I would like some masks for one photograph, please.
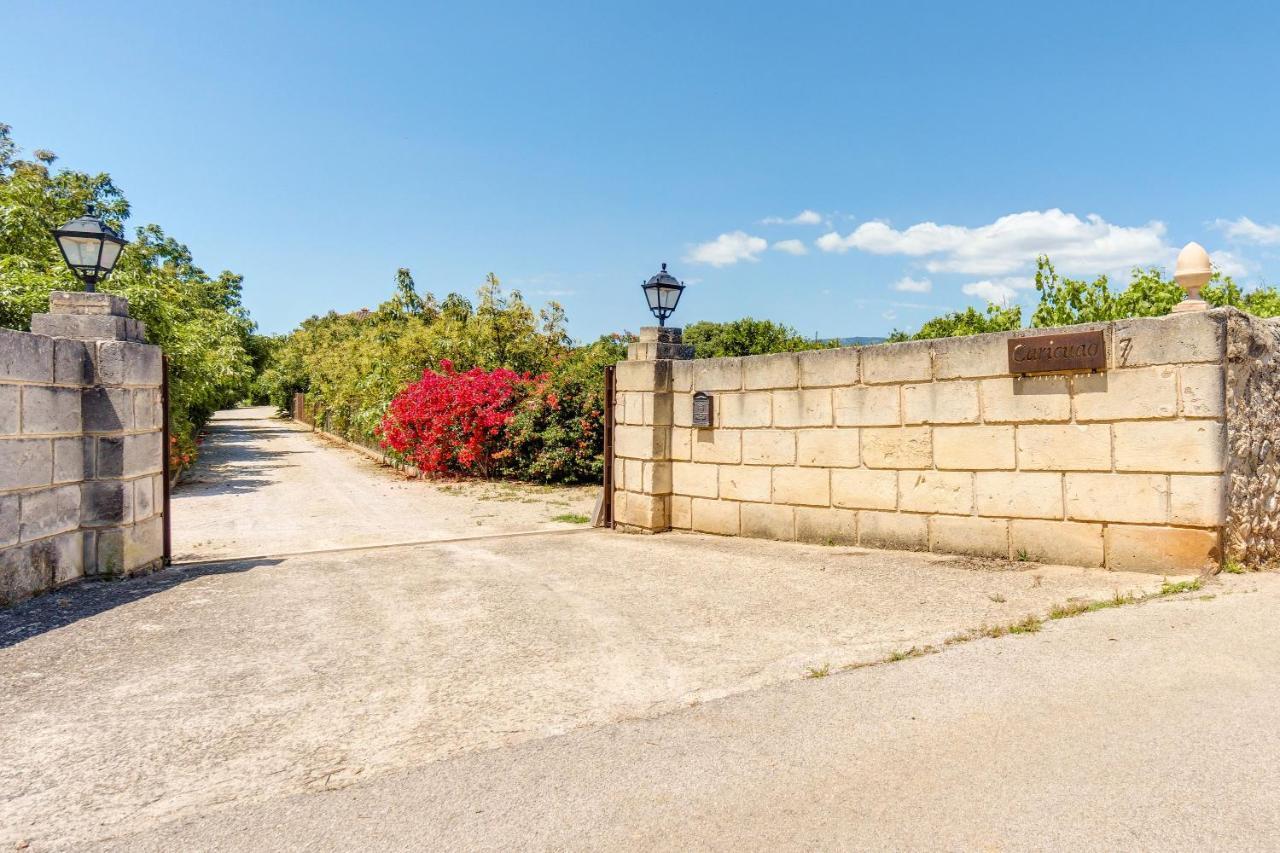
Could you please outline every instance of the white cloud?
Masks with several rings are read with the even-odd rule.
[[[892,310],[887,310],[882,313],[882,317],[887,320],[891,321],[897,319],[897,313]]]
[[[961,290],[967,295],[979,297],[990,303],[1001,305],[1007,305],[1016,296],[1016,292],[1012,287],[990,280],[983,280],[964,285]]]
[[[932,282],[928,279],[915,279],[908,276],[904,276],[892,285],[893,289],[900,292],[919,293],[929,293],[932,289]]]
[[[930,273],[961,273],[991,276],[1011,273],[1028,267],[1040,253],[1048,254],[1062,272],[1085,274],[1122,270],[1133,266],[1167,262],[1174,251],[1165,240],[1166,227],[1157,220],[1138,227],[1110,224],[1094,213],[1083,219],[1055,208],[1045,211],[1028,211],[1004,216],[987,225],[972,227],[922,222],[900,231],[883,222],[865,222],[846,236],[830,231],[815,242],[822,251],[842,253],[855,249],[875,254],[936,255],[924,265]]]
[[[773,243],[770,248],[793,255],[807,255],[807,249],[802,241],[795,239],[789,239]]]
[[[1211,260],[1213,267],[1229,277],[1240,278],[1252,273],[1252,265],[1245,259],[1234,253],[1227,251],[1216,251],[1211,253]]]
[[[753,236],[740,230],[719,235],[715,240],[697,245],[692,248],[685,259],[690,262],[703,263],[718,267],[731,265],[744,260],[754,262],[758,260],[758,254],[766,250],[768,244],[765,239]]]
[[[761,224],[770,225],[815,225],[820,224],[823,220],[822,215],[815,211],[809,209],[805,209],[794,217],[788,218],[772,216],[761,220]]]
[[[1234,220],[1217,219],[1212,223],[1214,227],[1222,231],[1230,240],[1261,245],[1275,245],[1280,244],[1280,225],[1272,224],[1259,224],[1246,217],[1240,217]]]

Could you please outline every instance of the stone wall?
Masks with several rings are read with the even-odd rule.
[[[158,567],[163,558],[163,460],[161,387],[162,365],[160,348],[145,344],[142,324],[129,317],[125,300],[104,294],[56,293],[51,297],[51,313],[32,317],[33,334],[0,329],[0,606],[86,577],[126,575]]]
[[[1197,570],[1218,560],[1226,512],[1227,421],[1224,382],[1228,322],[1244,323],[1244,315],[1230,309],[1070,328],[1102,331],[1108,346],[1106,371],[1020,378],[1008,373],[1008,338],[1054,332],[1040,330],[780,355],[708,360],[630,360],[617,365],[614,517],[623,529],[658,531],[674,528],[730,535],[888,547],[1132,570]],[[712,394],[714,424],[705,430],[691,427],[692,393]],[[1270,370],[1251,379],[1257,395],[1276,375]],[[1255,433],[1275,429],[1271,419]],[[1257,501],[1242,514],[1257,514]]]
[[[1226,551],[1229,558],[1245,567],[1274,569],[1280,565],[1280,394],[1280,321],[1265,321],[1243,314],[1234,314],[1229,319],[1226,366],[1226,405],[1228,429]]]

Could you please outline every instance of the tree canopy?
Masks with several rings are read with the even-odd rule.
[[[811,340],[801,336],[791,327],[771,321],[748,318],[727,322],[698,321],[683,328],[683,343],[693,346],[695,358],[731,357],[817,349],[835,346],[832,342]]]
[[[195,431],[213,411],[240,398],[253,376],[254,325],[241,301],[242,277],[226,270],[212,277],[197,266],[189,249],[155,224],[138,227],[109,279],[99,285],[99,290],[128,298],[131,315],[145,322],[149,341],[162,347],[170,359],[171,423],[186,456],[194,449]],[[27,331],[32,313],[46,311],[51,290],[80,291],[84,287],[65,266],[50,232],[63,222],[81,214],[90,201],[107,223],[122,231],[130,215],[130,204],[108,174],[55,169],[56,154],[38,149],[29,160],[21,158],[8,125],[0,124],[0,326]]]
[[[1040,300],[1031,318],[1031,327],[1045,328],[1139,317],[1161,316],[1170,313],[1186,294],[1176,281],[1164,278],[1162,271],[1155,267],[1132,270],[1129,284],[1121,290],[1112,289],[1107,276],[1101,275],[1090,281],[1059,276],[1049,258],[1043,255],[1038,258],[1035,285]],[[983,313],[972,307],[928,320],[915,335],[895,330],[890,341],[969,335],[1018,329],[1022,326],[1022,307],[989,305]],[[1280,293],[1276,288],[1264,286],[1245,292],[1229,277],[1216,270],[1200,295],[1213,307],[1232,306],[1261,317],[1280,316]]]

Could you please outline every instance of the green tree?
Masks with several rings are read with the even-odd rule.
[[[211,278],[196,265],[189,249],[153,224],[138,228],[112,275],[99,289],[128,298],[132,315],[145,323],[149,340],[163,347],[170,360],[171,398],[170,421],[185,456],[193,452],[196,431],[213,411],[246,395],[254,372],[248,349],[255,328],[241,302],[242,277],[228,271]],[[131,212],[128,201],[106,173],[95,174],[53,169],[55,154],[37,150],[29,161],[20,158],[9,127],[0,123],[0,326],[28,330],[32,313],[46,311],[50,291],[83,289],[65,265],[49,232],[59,224],[80,214],[91,201],[106,222],[122,230]]]
[[[693,346],[695,358],[731,357],[827,348],[836,345],[829,341],[814,341],[800,336],[793,328],[775,322],[748,317],[728,322],[699,321],[686,326],[683,331],[683,340],[685,344]]]
[[[1004,307],[989,303],[984,313],[970,307],[962,311],[952,312],[932,319],[923,324],[920,330],[912,336],[896,329],[887,340],[894,342],[972,335],[1018,329],[1022,323],[1020,306]]]
[[[1037,260],[1035,284],[1040,299],[1031,319],[1031,327],[1043,328],[1166,315],[1184,298],[1185,292],[1175,281],[1165,278],[1158,268],[1133,268],[1129,283],[1122,291],[1113,290],[1105,274],[1090,281],[1059,276],[1049,259],[1042,255]],[[915,335],[896,330],[889,336],[890,341],[958,336],[1013,330],[1021,327],[1021,308],[989,305],[983,314],[972,307],[928,320]],[[1215,271],[1209,284],[1202,289],[1202,297],[1213,307],[1232,306],[1261,317],[1280,317],[1280,291],[1267,285],[1244,293],[1230,277]]]

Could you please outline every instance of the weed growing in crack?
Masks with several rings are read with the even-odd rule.
[[[583,514],[575,513],[563,513],[553,517],[551,520],[557,522],[580,524],[585,524],[590,521],[589,517]]]

